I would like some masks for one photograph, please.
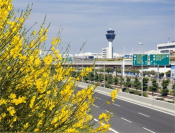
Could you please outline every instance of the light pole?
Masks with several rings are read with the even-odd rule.
[[[141,52],[142,54],[141,53],[142,57],[141,68],[141,90],[142,90],[141,94],[143,97],[143,43],[140,42],[137,44],[142,45],[142,49]]]
[[[104,89],[105,87],[105,64],[104,66]]]

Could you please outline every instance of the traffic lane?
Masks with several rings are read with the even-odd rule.
[[[161,133],[168,132],[174,132],[174,116],[170,115],[157,111],[145,107],[139,106],[134,104],[119,100],[120,99],[115,100],[115,103],[111,103],[110,105],[104,103],[109,99],[109,96],[106,96],[101,94],[97,94],[100,99],[99,101],[99,99],[96,101],[96,105],[100,106],[100,105],[104,104],[103,106],[99,107],[105,110],[106,109],[113,110],[114,114],[121,117],[125,117],[126,119],[131,121],[142,127],[145,127],[153,131],[158,132],[163,132]]]
[[[123,108],[118,108],[118,106],[113,106],[113,104],[110,105],[112,106],[105,107],[106,103],[104,106],[101,107],[105,110],[106,109],[112,110],[120,116],[126,116],[128,120],[129,119],[130,119],[136,123],[142,126],[146,126],[148,128],[158,132],[174,132],[174,116],[154,110],[141,106],[127,102],[118,99],[114,101],[116,105],[121,105],[122,107]],[[110,97],[99,93],[95,93],[99,98],[95,103],[99,106],[103,105]],[[149,116],[149,120],[148,118],[147,116]],[[98,102],[101,101],[101,103]]]
[[[109,124],[112,124],[111,128],[120,133],[149,133],[146,131],[142,128],[123,119],[120,116],[114,115],[113,116],[109,121]],[[96,106],[93,106],[91,107],[93,111],[92,113],[95,118],[98,119],[99,115],[103,113],[107,113],[106,112],[104,109],[95,107]]]

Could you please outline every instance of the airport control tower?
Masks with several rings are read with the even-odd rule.
[[[106,37],[109,42],[109,47],[108,52],[109,50],[108,54],[109,52],[108,58],[111,58],[109,59],[113,58],[113,50],[112,43],[115,38],[116,33],[115,35],[114,33],[115,31],[110,28],[107,32]]]

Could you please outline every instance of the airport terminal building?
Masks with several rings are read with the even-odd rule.
[[[173,41],[171,42],[159,44],[157,44],[157,52],[160,54],[166,54],[175,55],[175,41]]]

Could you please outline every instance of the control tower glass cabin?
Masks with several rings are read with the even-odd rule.
[[[117,35],[113,33],[116,32],[110,28],[107,32],[106,37],[106,38],[109,42],[109,50],[108,54],[109,52],[108,58],[111,58],[109,59],[113,58],[113,50],[112,43],[115,38],[115,35]]]

